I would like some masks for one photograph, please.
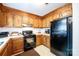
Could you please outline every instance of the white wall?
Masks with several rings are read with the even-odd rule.
[[[79,54],[79,3],[73,3],[73,54],[74,56],[78,56]]]

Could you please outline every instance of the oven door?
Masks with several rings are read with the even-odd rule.
[[[24,50],[28,50],[34,48],[36,46],[35,39],[34,37],[28,37],[24,38]]]

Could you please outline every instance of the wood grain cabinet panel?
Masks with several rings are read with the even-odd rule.
[[[34,19],[33,22],[33,27],[36,28],[43,28],[43,19],[42,21],[39,17],[38,19]]]
[[[15,27],[13,25],[14,15],[12,14],[7,14],[7,27]]]
[[[19,52],[23,51],[24,46],[23,39],[24,38],[19,37],[21,38],[12,38],[12,43],[13,41],[12,45],[13,43],[13,54],[15,54]]]
[[[10,39],[5,45],[2,49],[0,53],[0,56],[8,56],[12,55],[12,51],[13,53],[12,48],[12,40]]]
[[[43,20],[39,19],[38,22],[39,26],[38,24],[39,28],[43,28]]]
[[[42,35],[36,35],[36,46],[42,45]]]
[[[50,36],[46,36],[47,40],[46,43],[48,48],[50,48]]]
[[[19,15],[14,15],[14,21],[13,19],[14,23],[14,27],[22,27],[22,19],[23,17]]]
[[[0,12],[0,27],[2,27],[6,26],[6,13],[4,13]]]
[[[33,24],[33,18],[29,17],[28,20],[28,24],[34,25]]]
[[[46,28],[47,26],[47,22],[44,18],[43,20],[43,28]]]
[[[44,45],[49,48],[50,48],[50,36],[43,35],[43,42],[42,40],[43,44]]]
[[[22,23],[23,24],[28,24],[28,17],[27,16],[23,16]]]
[[[39,28],[39,24],[38,19],[34,19],[33,24],[34,29],[35,28]]]
[[[10,39],[7,45],[7,55],[9,56],[13,54],[13,51],[12,48],[13,50],[12,46],[13,48],[12,41],[11,39]]]
[[[3,52],[2,56],[8,56],[8,48],[7,46]]]

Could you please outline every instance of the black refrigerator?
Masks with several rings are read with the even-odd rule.
[[[51,35],[50,35],[51,37],[50,41],[51,39],[50,43],[51,47],[51,52],[58,56],[72,56],[72,18],[70,15],[69,17],[65,17],[51,22]]]

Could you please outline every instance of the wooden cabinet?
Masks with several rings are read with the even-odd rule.
[[[41,19],[38,20],[39,24],[38,22],[39,26],[38,24],[39,28],[43,28],[43,20]]]
[[[43,21],[41,17],[36,17],[38,18],[33,19],[33,27],[36,28],[43,28]]]
[[[4,49],[2,57],[3,56],[8,56],[12,55],[12,41],[11,38],[7,44]]]
[[[33,18],[29,17],[28,20],[28,24],[34,25],[33,24]]]
[[[8,56],[8,48],[7,46],[3,52],[2,56]]]
[[[28,17],[27,16],[23,16],[22,23],[23,24],[28,24]]]
[[[43,28],[50,28],[50,25],[51,23],[49,19],[43,19]]]
[[[50,48],[50,36],[43,35],[43,42],[42,40],[43,44],[44,45],[49,48]]]
[[[0,51],[0,56],[8,56],[13,55],[17,53],[22,52],[24,51],[24,47],[23,38],[21,37],[17,37],[19,38],[13,38],[9,39],[9,40],[5,45]]]
[[[14,17],[13,19],[14,15],[12,14],[7,14],[7,27],[13,27],[13,23]]]
[[[6,26],[6,13],[4,13],[0,12],[0,27],[2,27]]]
[[[22,37],[17,37],[19,38],[12,38],[13,50],[13,54],[15,54],[19,52],[23,51],[24,45],[23,41],[24,41]]]
[[[5,45],[2,49],[0,53],[0,56],[8,56],[12,55],[12,40],[10,39]]]
[[[22,16],[18,15],[14,15],[14,21],[13,19],[14,25],[14,27],[22,27]]]
[[[36,35],[36,46],[43,45],[44,45],[49,48],[50,48],[50,36],[46,35]]]
[[[43,20],[39,19],[34,19],[33,22],[33,27],[36,28],[43,28]]]
[[[12,48],[13,50],[12,46],[13,46],[12,44],[12,40],[10,39],[7,45],[8,47],[7,48],[8,54],[7,55],[9,56],[13,54]]]
[[[47,26],[47,24],[45,19],[43,19],[43,28],[46,28]]]
[[[50,48],[50,36],[46,36],[47,38],[47,42],[46,43],[48,48]]]
[[[33,27],[33,18],[32,18],[28,16],[23,16],[22,24],[28,25],[32,25]]]
[[[36,46],[42,45],[42,35],[36,35]]]
[[[39,19],[34,19],[33,24],[34,29],[35,28],[39,28],[39,24],[37,23],[39,23],[38,20]]]

